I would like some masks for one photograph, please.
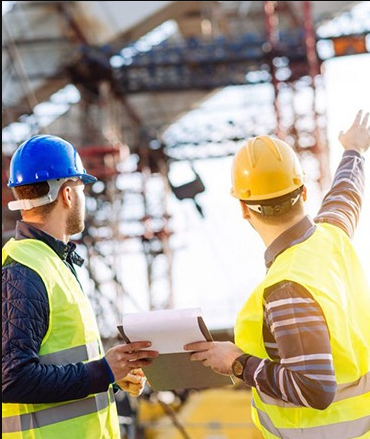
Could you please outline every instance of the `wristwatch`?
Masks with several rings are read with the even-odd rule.
[[[240,379],[243,379],[243,374],[246,363],[250,355],[246,354],[243,354],[236,358],[232,364],[231,369],[234,376]]]

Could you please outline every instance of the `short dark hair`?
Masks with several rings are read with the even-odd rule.
[[[15,187],[14,190],[19,200],[26,199],[36,199],[47,195],[50,189],[49,185],[46,181],[43,182]],[[43,215],[48,215],[54,208],[58,201],[56,200],[48,204],[34,208],[36,213]]]

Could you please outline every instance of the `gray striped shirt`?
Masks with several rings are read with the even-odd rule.
[[[333,401],[337,385],[334,370],[328,329],[321,308],[304,287],[291,281],[283,281],[268,288],[265,292],[263,336],[266,349],[273,361],[250,356],[247,361],[244,373],[246,383],[273,397],[296,405],[324,409]],[[314,222],[308,216],[278,237],[267,249],[265,255],[266,267],[270,267],[278,255],[288,248],[307,239],[314,231],[316,227],[315,223],[323,222],[330,223],[341,228],[352,238],[360,215],[364,190],[364,158],[355,151],[345,151],[334,177],[332,187],[326,195]]]

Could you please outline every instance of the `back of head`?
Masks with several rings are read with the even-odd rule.
[[[75,148],[68,142],[56,136],[48,135],[37,135],[22,143],[15,152],[12,157],[10,165],[10,172],[8,186],[15,189],[16,195],[21,194],[33,193],[35,188],[41,188],[40,196],[36,198],[22,199],[10,202],[8,206],[10,210],[28,210],[51,203],[56,200],[60,188],[65,181],[70,180],[80,180],[85,184],[95,182],[96,178],[86,173],[79,155]],[[41,193],[45,191],[45,182],[49,188],[46,194]]]
[[[285,142],[279,139],[268,136],[258,136],[250,139],[236,154],[232,166],[232,184],[231,195],[245,202],[251,210],[259,213],[263,216],[279,216],[290,210],[299,198],[303,188],[304,180],[304,174],[297,156],[293,149]]]

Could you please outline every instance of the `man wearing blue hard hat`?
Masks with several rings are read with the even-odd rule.
[[[94,314],[78,280],[75,265],[82,266],[83,260],[75,251],[75,245],[69,241],[71,236],[84,230],[85,200],[84,185],[95,182],[96,178],[86,173],[78,153],[70,143],[56,136],[38,135],[24,142],[15,152],[11,160],[8,186],[12,188],[17,199],[9,203],[10,210],[21,210],[22,220],[17,223],[15,238],[7,242],[2,251],[2,285],[3,289],[2,312],[3,319],[2,326],[3,345],[2,362],[3,438],[37,437],[42,438],[58,438],[64,435],[69,439],[94,438],[120,438],[120,432],[113,391],[118,387],[129,392],[133,396],[139,396],[144,382],[141,367],[148,364],[157,352],[142,350],[151,344],[145,341],[115,346],[104,353]]]

